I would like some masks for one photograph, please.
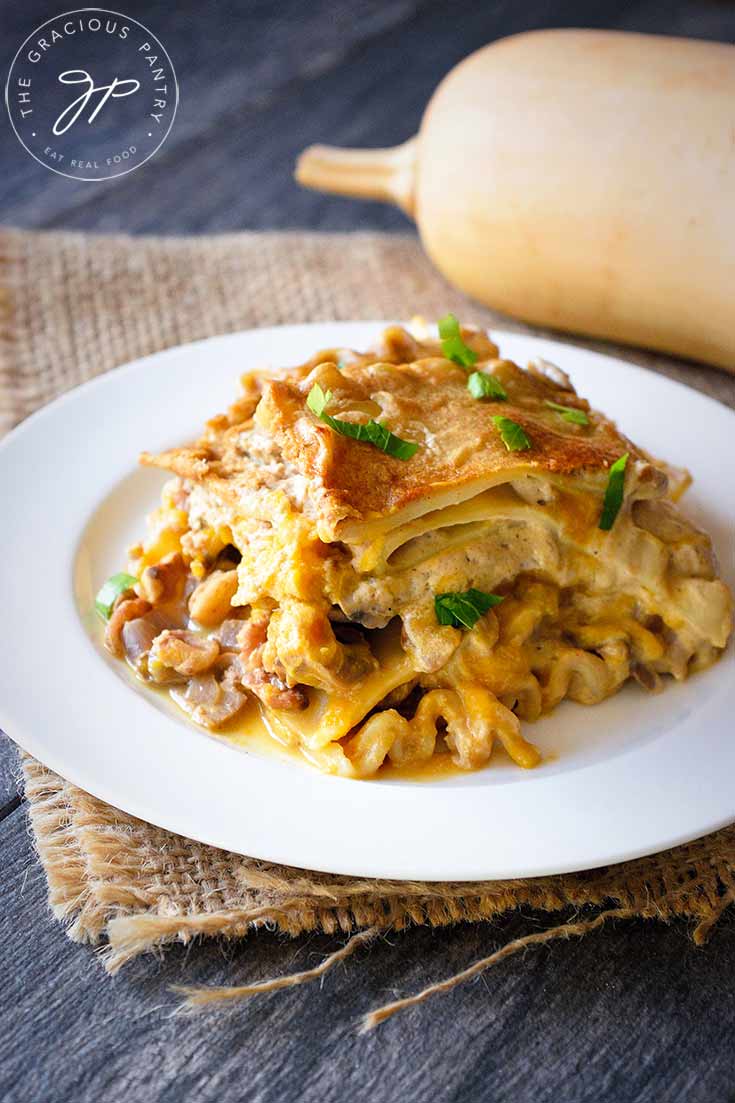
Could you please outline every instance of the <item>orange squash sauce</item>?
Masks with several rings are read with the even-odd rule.
[[[275,730],[271,732],[263,719],[257,702],[251,697],[241,712],[217,730],[210,730],[192,723],[182,710],[170,699],[167,686],[145,683],[146,692],[153,692],[168,713],[211,737],[262,757],[291,764],[303,769],[318,770],[298,748],[279,739]],[[457,766],[447,751],[440,751],[424,762],[397,767],[388,761],[372,776],[361,780],[428,782],[446,780],[467,775],[468,771]],[[501,743],[496,741],[490,761],[483,769],[491,769],[495,766],[511,764],[512,760]],[[141,682],[127,663],[126,672],[131,684],[140,686]],[[557,756],[548,752],[543,755],[543,762],[555,761]]]
[[[571,540],[581,545],[585,544],[589,538],[590,531],[596,528],[599,519],[600,503],[594,495],[569,492],[557,491],[557,499],[553,507],[563,524]]]
[[[299,764],[307,769],[309,765],[296,746],[290,746],[271,733],[262,718],[257,702],[250,699],[241,712],[216,731],[210,731],[208,734],[250,752],[256,753],[262,757],[268,757]]]
[[[219,730],[208,734],[257,755],[290,763],[302,769],[316,769],[296,746],[289,746],[270,733],[261,716],[256,702],[250,701],[244,710]],[[445,751],[436,753],[432,758],[422,763],[399,766],[386,762],[372,778],[361,779],[367,782],[374,781],[389,781],[432,782],[467,776],[468,771],[459,767],[453,762],[449,753]],[[512,765],[512,760],[501,744],[496,742],[490,762],[482,769],[491,769],[500,765]],[[544,753],[543,762],[555,761],[557,755]]]
[[[448,752],[434,754],[427,762],[398,767],[387,762],[381,767],[375,776],[375,780],[426,781],[437,781],[466,775],[466,771],[455,765]]]
[[[288,746],[270,734],[261,716],[256,702],[250,701],[243,711],[217,731],[208,733],[213,736],[249,752],[294,764],[303,769],[315,769],[295,746]],[[465,775],[467,772],[454,764],[448,752],[434,754],[427,762],[398,767],[386,762],[373,777],[365,780],[423,781],[437,781]],[[503,757],[510,761],[499,744],[493,751],[493,761]]]

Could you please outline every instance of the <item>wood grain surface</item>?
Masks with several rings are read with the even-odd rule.
[[[395,1020],[367,1038],[354,1033],[359,1016],[394,993],[411,992],[464,966],[510,938],[549,922],[549,917],[517,914],[502,923],[393,935],[347,962],[318,986],[272,995],[223,1011],[178,1015],[170,984],[256,979],[312,964],[338,943],[324,936],[285,941],[265,931],[237,946],[208,943],[136,962],[112,980],[105,975],[90,948],[70,943],[47,911],[42,871],[35,859],[14,777],[15,751],[0,737],[0,838],[3,889],[0,899],[0,1098],[11,1103],[53,1103],[248,1100],[278,1103],[329,1101],[575,1101],[716,1103],[735,1100],[734,1002],[735,926],[727,920],[705,949],[695,949],[682,926],[622,922],[579,943],[559,944],[510,960],[482,979]],[[282,227],[406,229],[408,221],[393,208],[317,195],[298,189],[290,177],[295,155],[312,140],[359,146],[397,144],[416,130],[425,103],[439,80],[464,54],[496,37],[535,27],[587,25],[734,40],[735,5],[724,0],[657,2],[543,0],[445,3],[416,0],[208,3],[124,0],[125,13],[144,22],[163,41],[177,70],[182,98],[174,129],[158,156],[132,175],[97,184],[71,181],[45,171],[22,150],[6,121],[0,129],[0,221],[10,225],[108,231],[187,233]],[[16,49],[33,28],[65,9],[58,3],[0,1],[0,49],[5,73]]]
[[[619,924],[584,940],[528,952],[472,983],[363,1037],[355,1032],[361,1015],[396,992],[409,991],[463,966],[511,938],[549,922],[549,917],[517,915],[503,922],[435,931],[420,929],[387,938],[346,962],[320,985],[264,996],[230,1009],[182,1014],[168,986],[181,983],[229,983],[235,978],[257,979],[316,964],[336,943],[323,936],[287,941],[266,932],[233,947],[211,942],[134,963],[114,979],[107,978],[87,947],[70,943],[46,911],[42,873],[32,856],[22,815],[0,823],[4,889],[0,925],[4,962],[0,1071],[5,1103],[66,1100],[82,1103],[116,1100],[206,1101],[257,1100],[266,1103],[344,1103],[348,1101],[559,1101],[707,1101],[732,1099],[732,962],[735,958],[735,927],[726,925],[707,950],[696,949],[681,928],[651,923]]]

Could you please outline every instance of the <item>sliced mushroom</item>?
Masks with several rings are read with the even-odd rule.
[[[141,670],[141,664],[148,654],[155,639],[160,633],[160,628],[154,625],[145,617],[139,617],[124,623],[122,630],[122,640],[125,656],[136,669]]]
[[[243,658],[248,659],[266,642],[269,619],[269,614],[259,613],[253,615],[242,624],[238,636],[238,644]]]
[[[223,650],[236,651],[240,650],[241,646],[240,639],[240,634],[247,622],[241,619],[229,618],[222,622],[217,633],[217,637]],[[265,635],[262,642],[264,642]]]
[[[116,658],[123,658],[124,650],[122,639],[122,629],[128,621],[141,617],[151,610],[152,606],[148,601],[142,598],[132,598],[120,602],[115,608],[108,622],[104,637],[105,646]]]
[[[141,595],[153,605],[157,605],[174,601],[181,596],[187,574],[186,566],[180,552],[172,552],[161,559],[158,563],[146,568],[142,573],[138,586]]]
[[[171,689],[171,697],[194,721],[211,730],[218,728],[231,719],[243,708],[247,699],[246,695],[238,685],[238,681],[241,670],[238,660],[233,656],[224,655],[219,657],[210,671],[189,680],[185,689]]]
[[[154,681],[165,681],[170,670],[186,676],[196,676],[208,670],[220,654],[220,645],[216,639],[185,630],[171,630],[165,629],[154,641],[149,654],[149,672]]]
[[[308,707],[309,701],[304,688],[300,686],[290,687],[274,673],[260,667],[253,670],[246,670],[242,676],[242,684],[257,696],[268,708],[292,710],[302,710]]]
[[[144,677],[148,676],[147,658],[154,641],[165,629],[176,629],[181,626],[172,618],[154,609],[144,616],[127,621],[122,627],[122,641],[125,657],[135,669],[137,673]],[[177,674],[177,678],[183,677]]]

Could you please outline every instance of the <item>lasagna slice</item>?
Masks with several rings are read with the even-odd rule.
[[[194,721],[213,730],[229,722],[254,695],[268,730],[324,771],[350,777],[372,777],[384,763],[413,766],[444,752],[465,770],[483,767],[498,742],[520,767],[534,767],[540,754],[521,732],[521,721],[533,721],[566,698],[588,705],[600,702],[632,678],[653,692],[666,674],[678,679],[713,663],[728,641],[732,620],[731,594],[718,576],[710,540],[682,516],[673,500],[686,484],[686,475],[655,462],[577,395],[563,371],[541,361],[522,368],[503,358],[484,332],[455,325],[443,339],[419,338],[401,327],[389,328],[375,352],[327,349],[294,370],[246,372],[240,397],[228,413],[211,419],[197,443],[141,460],[172,472],[147,543],[132,548],[130,570],[108,610],[107,645],[148,681],[165,686]]]

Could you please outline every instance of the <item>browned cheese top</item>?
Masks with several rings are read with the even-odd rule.
[[[253,490],[273,486],[274,478],[300,475],[315,506],[322,526],[338,540],[343,525],[356,526],[408,510],[422,512],[454,494],[462,498],[487,486],[525,475],[545,476],[597,488],[605,483],[610,465],[625,451],[641,456],[610,420],[589,408],[560,373],[541,364],[524,369],[499,357],[497,348],[484,333],[464,328],[463,338],[479,359],[468,371],[444,357],[438,340],[417,340],[402,328],[391,327],[374,353],[359,354],[343,349],[322,350],[298,369],[249,372],[243,378],[243,395],[227,414],[214,418],[195,444],[141,460],[169,469],[196,482],[204,480],[232,507],[246,503]],[[312,413],[305,401],[314,382],[332,395],[326,412],[342,420],[364,422],[373,417],[400,438],[420,445],[407,461],[390,456],[372,444],[340,435]],[[507,401],[474,398],[467,388],[469,371],[491,372],[507,391]],[[523,429],[532,446],[524,451],[508,451],[492,416],[508,417]],[[588,425],[573,424],[545,403],[549,401],[586,412]]]

